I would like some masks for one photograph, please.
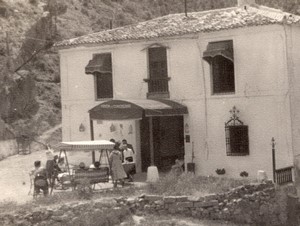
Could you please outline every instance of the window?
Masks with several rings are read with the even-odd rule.
[[[226,147],[226,151],[228,156],[238,156],[249,155],[249,145],[248,130],[248,126],[244,125],[242,121],[238,118],[239,111],[234,105],[232,109],[232,110],[228,111],[230,112],[232,116],[230,118],[225,124]]]
[[[244,125],[233,125],[229,126],[226,126],[226,149],[227,155],[234,156],[249,155],[249,145],[248,130],[248,126]]]
[[[101,73],[97,72],[95,73],[96,87],[96,95],[97,99],[108,98],[113,98],[113,89],[112,78],[112,74],[110,73]]]
[[[164,47],[157,47],[153,48],[149,48],[148,50],[149,58],[149,74],[150,78],[164,78],[168,77],[167,66],[167,55],[166,48]]]
[[[171,79],[168,77],[167,62],[167,48],[163,46],[158,46],[160,47],[156,47],[148,48],[148,57],[149,73],[149,77],[148,79],[144,79],[144,81],[148,82],[148,90],[147,97],[164,98],[169,98],[169,94],[168,81]]]
[[[203,54],[203,59],[207,61],[210,65],[211,69],[212,91],[212,94],[235,93],[235,80],[234,71],[233,48],[233,43],[231,39],[230,41],[212,42],[209,43],[206,50]]]
[[[234,70],[234,66],[233,62],[227,59],[222,56],[217,56],[212,59],[211,65],[212,79],[212,89],[213,94],[230,93],[234,93],[235,91]]]
[[[104,53],[102,54],[94,54],[93,59],[89,61],[89,62],[85,69],[86,74],[93,74],[95,78],[96,99],[109,98],[113,98],[113,91],[112,70],[112,65],[111,54],[109,53]]]

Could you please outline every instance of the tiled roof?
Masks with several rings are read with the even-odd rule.
[[[184,13],[178,14],[172,14],[136,24],[103,31],[63,41],[57,43],[53,46],[60,48],[83,45],[94,44],[114,43],[121,41],[129,41],[177,36],[188,34],[226,30],[245,27],[266,25],[275,24],[289,24],[300,23],[300,17],[293,14],[286,13],[278,10],[262,6],[249,6],[245,7],[237,7],[229,8],[198,12],[189,12],[187,18]]]

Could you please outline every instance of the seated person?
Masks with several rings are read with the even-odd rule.
[[[176,163],[172,166],[171,171],[173,173],[177,176],[181,175],[183,172],[183,163],[178,159],[176,159],[175,162]]]
[[[132,144],[129,144],[126,139],[123,139],[122,142],[121,146],[123,149],[123,147],[131,149],[133,153],[135,153],[133,148]]]
[[[60,168],[61,172],[66,172],[67,170],[64,159],[64,157],[60,157],[58,160],[58,167]]]
[[[42,189],[44,196],[47,196],[49,192],[48,188],[47,173],[46,169],[41,166],[41,161],[35,161],[34,164],[34,169],[29,173],[34,185],[34,196],[38,195]]]
[[[94,164],[94,168],[95,166],[94,170],[99,170],[100,168],[100,162],[98,161],[97,160]]]
[[[79,166],[79,170],[78,168],[77,172],[80,171],[86,171],[87,170],[85,166],[85,163],[84,162],[80,162]]]
[[[134,161],[134,152],[127,146],[127,142],[124,142],[123,145],[123,166],[126,172],[128,180],[131,182],[133,181],[133,176],[136,172]]]
[[[101,162],[97,161],[95,163],[90,165],[88,170],[90,171],[97,170],[100,168],[100,163]]]

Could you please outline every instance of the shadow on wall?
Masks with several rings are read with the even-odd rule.
[[[294,178],[295,183],[294,183],[296,187],[297,191],[297,195],[300,196],[300,155],[296,156],[295,155],[294,162],[294,170],[295,180]]]

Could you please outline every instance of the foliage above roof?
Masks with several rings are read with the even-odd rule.
[[[136,24],[103,31],[55,43],[55,47],[61,48],[66,47],[91,44],[110,43],[129,40],[129,41],[177,36],[205,32],[209,32],[233,29],[246,27],[276,24],[289,24],[300,23],[300,16],[283,12],[278,10],[262,6],[249,6],[245,7],[236,7],[198,12],[189,12],[187,18],[184,13],[178,14],[172,14]]]

